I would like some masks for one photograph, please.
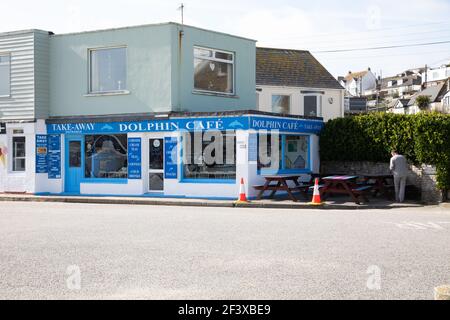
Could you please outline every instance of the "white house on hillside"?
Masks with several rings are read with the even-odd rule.
[[[428,87],[434,85],[435,85],[441,82],[445,82],[449,77],[450,79],[450,64],[449,64],[436,68],[428,68],[425,75],[422,77],[422,81],[424,85]]]
[[[368,70],[357,72],[353,72],[349,71],[349,73],[344,77],[339,77],[340,84],[346,89],[347,93],[351,96],[358,97],[372,95],[376,92],[377,86],[377,78],[372,72],[370,68],[366,69]]]
[[[345,90],[333,76],[307,51],[285,49],[257,48],[256,55],[256,84],[258,109],[261,111],[295,115],[323,117],[324,121],[344,116],[344,96]]]

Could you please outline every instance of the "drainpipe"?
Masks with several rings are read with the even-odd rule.
[[[182,50],[184,31],[183,25],[181,25],[181,29],[177,27],[178,47],[177,56],[178,54],[177,61],[178,65],[177,80],[178,87],[177,94],[177,111],[182,111],[181,93],[182,89],[182,79],[181,81],[182,75],[182,56],[183,50]]]

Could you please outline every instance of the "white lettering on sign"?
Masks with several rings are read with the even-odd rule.
[[[71,124],[53,124],[52,126],[54,131],[73,132],[92,131],[94,131],[95,126],[94,123],[78,123],[74,124],[70,123]]]
[[[210,130],[214,129],[219,130],[224,130],[223,121],[220,120],[216,121],[209,121],[195,120],[193,121],[188,121],[186,124],[186,129],[189,130]]]

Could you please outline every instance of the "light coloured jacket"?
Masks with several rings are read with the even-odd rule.
[[[408,165],[407,161],[405,157],[401,155],[396,155],[391,158],[390,163],[390,169],[393,173],[395,176],[402,177],[406,177],[408,174]]]

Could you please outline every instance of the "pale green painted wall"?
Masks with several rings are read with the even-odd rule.
[[[171,104],[171,29],[169,25],[157,25],[149,27],[139,27],[93,32],[55,36],[50,39],[50,72],[51,76],[50,111],[50,116],[92,115],[153,112],[162,112],[170,110]],[[127,45],[127,88],[131,93],[127,95],[101,96],[85,96],[88,92],[88,49],[92,48]]]
[[[199,111],[215,111],[238,110],[245,110],[256,109],[256,49],[254,41],[219,33],[210,32],[187,26],[183,27],[176,25],[176,32],[173,44],[174,48],[178,48],[179,36],[179,31],[183,29],[182,46],[182,50],[176,55],[181,54],[181,64],[174,64],[174,75],[180,72],[181,82],[174,82],[173,89],[173,100],[178,102],[174,105],[178,110]],[[230,51],[235,53],[235,79],[236,97],[227,97],[215,96],[193,93],[194,89],[194,79],[193,50],[194,46],[206,47]]]
[[[184,27],[184,35],[182,41],[182,51],[179,50],[179,31],[180,25],[172,23],[152,25],[111,30],[52,36],[50,43],[50,116],[98,115],[178,111],[215,111],[256,109],[255,84],[255,42],[253,41],[191,27]],[[232,51],[236,52],[236,97],[230,98],[193,94],[193,45],[198,45]],[[102,47],[127,45],[127,88],[131,94],[108,96],[85,96],[88,92],[88,49]]]

